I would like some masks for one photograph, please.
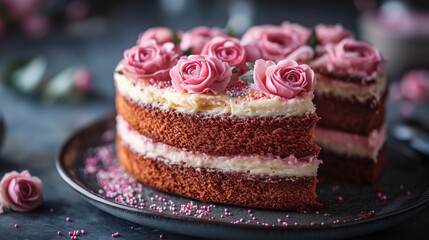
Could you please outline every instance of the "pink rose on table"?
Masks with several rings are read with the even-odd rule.
[[[19,173],[15,171],[5,174],[0,183],[0,194],[3,207],[7,207],[13,210],[21,212],[29,211],[39,206],[43,203],[43,195],[42,190],[43,186],[41,180],[37,177],[31,176],[29,172],[26,170]]]
[[[216,58],[205,55],[192,55],[188,56],[183,56],[178,62],[170,71],[173,88],[178,91],[186,91],[190,93],[209,93],[218,94],[224,91],[230,81],[232,74],[230,66],[226,63]]]
[[[404,75],[402,80],[400,84],[400,91],[404,97],[416,103],[421,103],[429,100],[429,71],[421,69],[419,70],[414,70],[409,72]]]
[[[200,54],[205,44],[211,40],[213,38],[219,36],[227,37],[227,35],[222,29],[218,28],[209,28],[204,26],[200,26],[192,29],[182,34],[181,42],[180,44],[180,48],[184,51],[191,49],[191,53],[194,54]]]
[[[157,43],[162,45],[163,44],[169,42],[173,42],[173,30],[167,27],[154,27],[148,29],[142,33],[141,33],[137,42],[138,46],[139,45],[144,42],[149,40],[152,39],[156,40]]]
[[[223,62],[226,62],[230,65],[228,66],[240,68],[245,64],[246,60],[246,52],[244,48],[237,39],[229,37],[215,37],[210,41],[206,43],[200,55],[206,55],[217,58]]]
[[[281,61],[277,64],[272,61],[268,61],[260,59],[255,62],[253,78],[254,78],[254,88],[266,95],[275,95],[287,99],[291,99],[297,96],[301,96],[306,94],[313,93],[316,82],[313,70],[306,64],[299,65],[296,61],[288,59]]]
[[[305,41],[302,41],[298,35],[294,32],[290,30],[285,29],[281,27],[270,25],[264,25],[260,26],[256,26],[251,28],[243,35],[242,43],[245,47],[249,44],[256,44],[260,54],[260,58],[271,60],[277,62],[287,58],[296,50],[301,47],[305,45]],[[304,61],[309,59],[298,59]],[[311,53],[311,57],[313,56]]]
[[[371,77],[381,71],[383,60],[378,50],[372,45],[352,39],[344,39],[336,45],[330,44],[325,47],[326,53],[314,61],[314,66],[325,66],[329,72],[336,71],[349,74],[353,76],[362,77]]]
[[[178,55],[174,48],[175,47],[173,43],[169,42],[162,45],[158,44],[155,40],[151,40],[144,42],[140,45],[132,47],[124,52],[124,58],[122,62],[125,72],[133,77],[140,79],[146,79],[167,80],[169,77],[169,72],[172,67],[177,63],[178,59]]]
[[[322,45],[325,45],[330,43],[335,44],[346,38],[353,38],[353,34],[345,29],[344,29],[342,25],[338,24],[334,25],[319,24],[315,26],[315,29],[318,43]]]

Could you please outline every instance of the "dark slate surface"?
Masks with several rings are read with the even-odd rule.
[[[70,231],[83,228],[88,234],[79,239],[110,239],[112,233],[120,232],[122,239],[159,239],[161,234],[167,239],[190,239],[190,238],[140,226],[112,216],[99,210],[88,203],[64,183],[56,171],[54,164],[55,156],[62,142],[76,129],[114,111],[112,73],[114,67],[122,55],[123,50],[134,43],[138,34],[141,30],[153,25],[170,25],[176,28],[185,29],[197,25],[225,25],[228,15],[228,7],[236,1],[184,1],[184,12],[164,11],[161,7],[161,3],[181,2],[183,1],[166,1],[150,2],[127,1],[123,4],[107,8],[108,18],[100,23],[106,30],[89,37],[71,37],[67,35],[67,29],[59,29],[51,34],[44,40],[29,40],[16,35],[0,42],[0,69],[4,69],[6,62],[12,57],[43,55],[48,59],[49,71],[52,74],[71,65],[79,64],[88,67],[96,77],[95,89],[103,97],[91,100],[79,105],[58,104],[54,105],[46,105],[29,98],[23,98],[0,87],[0,112],[4,116],[6,124],[6,136],[0,156],[0,176],[7,171],[29,169],[31,173],[40,177],[44,183],[45,204],[39,209],[30,213],[8,213],[0,216],[0,239],[49,239],[60,238],[70,239],[66,236],[57,237],[56,232],[61,231],[65,236]],[[254,23],[278,23],[285,19],[300,22],[309,26],[319,22],[341,22],[349,28],[355,29],[354,22],[355,12],[350,4],[343,3],[337,7],[318,6],[309,8],[313,3],[298,3],[293,6],[279,1],[254,2],[253,11]],[[427,230],[429,223],[428,218],[429,208],[400,225],[365,237],[367,239],[429,237]],[[13,226],[17,223],[21,226],[17,229]],[[66,222],[66,217],[70,217],[72,221]]]

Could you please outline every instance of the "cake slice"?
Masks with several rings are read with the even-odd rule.
[[[254,66],[236,58],[249,59],[246,50],[236,38],[224,37],[213,39],[205,45],[204,55],[183,56],[178,60],[175,54],[176,47],[148,40],[126,51],[123,59],[115,71],[117,122],[117,152],[119,161],[126,170],[139,181],[157,189],[206,202],[230,204],[242,206],[294,210],[312,209],[320,207],[316,192],[319,147],[314,142],[314,130],[318,119],[312,99],[315,83],[315,74],[308,65],[300,65],[292,60],[284,60],[277,63],[260,59],[256,61]],[[242,79],[234,73],[249,71]]]
[[[320,170],[333,176],[360,183],[371,183],[377,180],[383,171],[386,158],[386,141],[385,104],[387,93],[387,82],[383,67],[384,63],[380,54],[376,48],[366,43],[346,38],[337,43],[330,43],[324,46],[319,46],[319,55],[311,64],[316,73],[318,82],[315,94],[315,102],[317,109],[317,113],[321,118],[315,132],[315,141],[322,149],[320,156],[324,163]]]

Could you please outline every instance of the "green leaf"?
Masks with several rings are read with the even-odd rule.
[[[231,69],[232,73],[236,73],[240,71],[240,69],[236,67],[232,67]]]
[[[253,71],[254,70],[254,66],[255,64],[251,62],[246,62],[246,66],[251,70]]]
[[[225,28],[225,33],[229,36],[233,37],[234,35],[234,30],[231,24],[228,23]]]
[[[11,61],[6,69],[5,74],[4,81],[5,85],[19,92],[26,94],[32,94],[36,92],[40,86],[42,82],[47,66],[46,60],[42,57],[38,57],[33,59],[18,59]]]
[[[313,28],[310,35],[309,39],[307,41],[307,45],[314,49],[315,49],[315,48],[317,41],[317,35],[315,29]]]
[[[240,79],[246,82],[247,85],[249,86],[249,85],[254,83],[253,74],[253,70],[249,70],[249,71],[240,76],[239,79]]]
[[[179,45],[181,41],[181,39],[179,35],[179,32],[177,30],[171,29],[172,33],[172,39],[174,44]]]

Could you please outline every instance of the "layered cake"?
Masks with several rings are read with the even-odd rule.
[[[319,118],[312,100],[316,81],[314,72],[309,66],[290,59],[274,61],[261,57],[259,52],[249,46],[258,41],[244,45],[240,40],[221,34],[216,30],[204,27],[179,34],[160,28],[150,29],[151,33],[142,33],[137,45],[125,51],[123,60],[118,64],[114,74],[116,90],[117,124],[117,149],[118,159],[128,173],[143,183],[157,189],[206,202],[233,204],[239,206],[297,210],[318,208],[320,204],[316,200],[317,170],[320,162],[317,157],[320,149],[314,142],[314,129]],[[178,36],[189,42],[185,43],[177,41]],[[194,54],[186,57],[185,52]]]
[[[338,37],[330,37],[331,41],[320,42],[318,55],[311,65],[315,70],[317,76],[318,84],[315,93],[315,103],[317,107],[317,114],[321,117],[316,130],[316,141],[322,148],[320,158],[325,162],[321,170],[333,176],[359,183],[371,183],[377,180],[383,172],[386,159],[386,145],[385,104],[387,92],[387,81],[384,72],[384,61],[376,48],[366,43],[354,40],[337,26],[331,26],[331,34]],[[329,36],[329,28],[324,27],[322,31]]]
[[[383,172],[386,157],[385,106],[387,91],[387,82],[384,73],[383,60],[377,49],[368,44],[354,40],[353,34],[338,24],[332,25],[318,24],[311,30],[300,25],[284,21],[281,25],[263,25],[251,27],[242,37],[242,43],[246,46],[251,46],[254,56],[277,62],[285,58],[291,58],[308,64],[313,67],[316,73],[318,83],[315,92],[315,103],[320,120],[316,129],[316,143],[322,148],[320,158],[324,162],[321,166],[320,170],[329,174],[346,180],[363,183],[373,183]]]

